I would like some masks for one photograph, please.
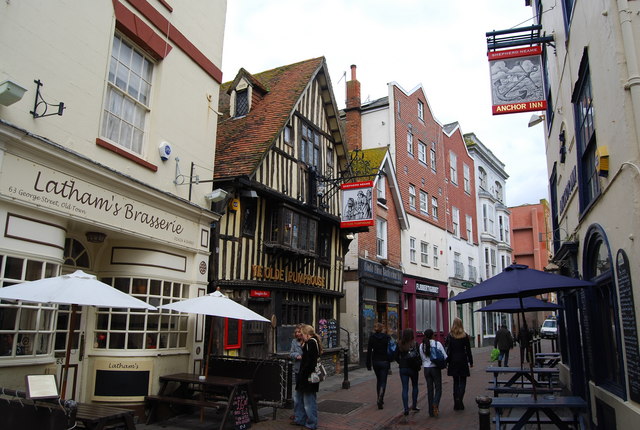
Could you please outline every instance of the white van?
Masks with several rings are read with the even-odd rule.
[[[541,338],[552,338],[552,339],[557,337],[557,323],[556,319],[546,319],[543,323],[540,329],[540,334]]]

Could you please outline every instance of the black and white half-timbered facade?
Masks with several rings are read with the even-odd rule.
[[[338,113],[325,59],[321,57],[254,74],[241,69],[233,81],[221,87],[213,189],[226,191],[226,198],[212,205],[224,215],[213,229],[211,290],[217,289],[271,320],[272,324],[245,322],[240,326],[226,323],[217,339],[218,353],[251,357],[260,357],[289,351],[295,324],[302,323],[313,325],[322,339],[327,352],[338,351],[339,305],[343,292],[343,275],[344,255],[348,244],[340,227],[340,200],[339,185],[348,170],[345,147],[339,125]]]

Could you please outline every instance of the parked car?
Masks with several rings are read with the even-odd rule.
[[[543,323],[540,329],[540,334],[541,338],[549,338],[553,339],[557,337],[558,330],[557,327],[557,323],[556,319],[546,319]]]

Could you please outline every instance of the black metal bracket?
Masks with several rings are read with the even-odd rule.
[[[487,49],[490,51],[500,49],[527,45],[548,44],[554,48],[554,37],[541,34],[542,26],[540,25],[533,25],[533,26],[488,32],[486,33],[487,41]]]
[[[36,95],[34,105],[33,111],[30,111],[34,119],[40,118],[48,116],[57,115],[62,116],[65,107],[63,101],[58,104],[50,104],[44,100],[40,91],[40,87],[44,85],[39,79],[34,81],[37,85]],[[57,108],[57,112],[47,113],[48,107]],[[37,112],[40,106],[44,106],[44,110],[41,114]]]

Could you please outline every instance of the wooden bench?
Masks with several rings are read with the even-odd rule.
[[[497,398],[499,394],[533,394],[534,392],[541,395],[550,394],[556,394],[561,392],[562,388],[558,387],[554,387],[550,388],[546,387],[536,387],[535,390],[532,386],[526,387],[497,387],[491,386],[486,389],[492,391]]]
[[[527,420],[527,424],[555,424],[549,417],[545,416],[540,416],[539,419],[534,419],[533,417]],[[572,416],[558,416],[564,424],[573,425],[579,428],[581,424],[579,419],[577,419]],[[500,425],[505,425],[516,424],[519,420],[520,417],[514,416],[513,417],[509,416],[510,417],[500,417]],[[496,421],[495,416],[492,420],[495,424]]]
[[[134,415],[134,411],[129,409],[115,407],[96,404],[77,403],[77,409],[76,420],[80,423],[82,427],[92,430],[101,430],[108,426],[119,425],[127,430],[135,430]]]
[[[186,398],[182,398],[170,396],[156,395],[149,395],[145,397],[145,401],[152,402],[157,402],[171,404],[190,406],[198,407],[213,408],[217,409],[225,406],[226,402],[220,401],[218,402],[210,400],[205,400]]]

